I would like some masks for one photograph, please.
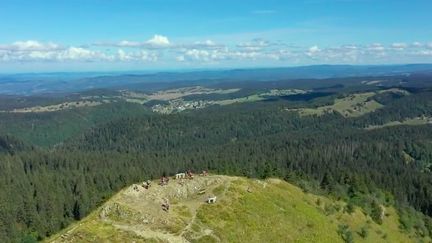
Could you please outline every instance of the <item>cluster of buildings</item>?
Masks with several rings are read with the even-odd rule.
[[[155,105],[152,107],[152,111],[155,112],[163,114],[168,114],[176,112],[179,112],[187,110],[200,109],[204,108],[212,104],[208,101],[199,100],[197,101],[185,101],[182,99],[177,99],[175,100],[170,100],[168,104],[159,104]]]

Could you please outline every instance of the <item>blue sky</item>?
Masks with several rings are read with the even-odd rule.
[[[274,0],[259,1],[255,0],[220,0],[216,1],[200,0],[56,0],[40,1],[0,0],[0,72],[57,71],[101,71],[171,69],[288,66],[316,64],[380,64],[432,62],[432,0],[306,0],[302,1]]]

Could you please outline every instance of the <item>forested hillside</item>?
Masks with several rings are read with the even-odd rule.
[[[52,134],[52,126],[61,131],[62,126],[73,127],[76,113],[84,116],[79,126],[60,143],[56,140],[56,146],[48,146],[52,143],[41,143],[46,147],[30,146],[9,137],[0,140],[0,237],[4,241],[12,241],[41,239],[52,234],[87,215],[117,191],[132,183],[190,169],[197,171],[207,169],[214,173],[262,178],[279,177],[302,187],[304,191],[310,191],[346,201],[350,204],[358,206],[376,222],[380,223],[380,205],[395,206],[399,211],[402,230],[424,236],[432,234],[432,179],[430,172],[432,161],[432,124],[394,126],[375,129],[366,129],[372,125],[379,125],[407,118],[427,117],[432,115],[431,91],[424,89],[409,95],[389,95],[385,93],[374,95],[369,98],[381,104],[381,108],[353,117],[344,117],[336,109],[319,115],[301,115],[296,109],[313,109],[332,104],[337,97],[349,97],[348,91],[308,100],[273,99],[260,102],[241,103],[224,106],[211,106],[203,109],[163,115],[138,109],[138,105],[130,106],[126,104],[116,108],[110,104],[97,109],[91,108],[58,112],[48,115],[57,119],[58,125],[47,122],[46,134]],[[15,117],[24,116],[4,128],[14,127],[13,133],[25,137],[28,127],[24,122],[31,116],[43,117],[47,114],[11,115]],[[35,140],[28,136],[28,141]]]

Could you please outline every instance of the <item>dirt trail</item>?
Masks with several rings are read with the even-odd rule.
[[[145,227],[137,225],[135,226],[124,225],[116,224],[112,224],[117,228],[125,231],[129,231],[134,233],[145,238],[152,239],[156,239],[161,240],[165,242],[180,243],[186,243],[190,242],[188,241],[184,238],[182,236],[178,236],[167,232],[162,232],[158,231],[150,230]]]

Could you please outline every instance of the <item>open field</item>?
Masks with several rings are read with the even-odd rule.
[[[432,124],[432,117],[415,117],[417,118],[412,118],[406,119],[402,121],[393,121],[382,125],[370,126],[365,129],[369,130],[378,129],[386,127],[398,126],[405,125],[413,126],[420,125]]]
[[[292,95],[303,94],[307,93],[307,91],[298,89],[273,89],[267,92],[255,94],[244,97],[234,99],[230,99],[218,101],[214,101],[212,102],[213,104],[224,105],[228,105],[236,103],[252,102],[261,101],[267,99],[267,97],[272,96],[287,96]]]
[[[371,92],[366,92],[368,93],[351,94],[346,97],[337,99],[336,98],[333,105],[323,106],[315,108],[310,108],[290,109],[290,111],[298,111],[300,115],[304,116],[313,115],[323,115],[327,113],[337,112],[346,117],[357,117],[367,113],[372,112],[384,106],[374,100],[368,100],[377,93]]]
[[[46,240],[46,242],[208,242],[333,242],[343,242],[340,229],[344,228],[345,237],[348,233],[357,242],[412,242],[416,240],[409,235],[400,232],[397,212],[391,207],[384,208],[383,222],[380,226],[356,207],[351,213],[346,212],[344,202],[332,200],[304,192],[299,188],[278,179],[258,180],[224,176],[210,176],[206,177],[197,177],[193,180],[186,180],[184,185],[179,185],[177,180],[164,187],[155,184],[147,190],[139,185],[136,190],[133,186],[124,189],[88,217]],[[161,203],[167,198],[172,206],[167,213],[161,209]],[[210,195],[217,195],[217,203],[208,205],[204,200]]]
[[[185,96],[201,94],[224,94],[233,93],[238,91],[241,90],[236,88],[232,89],[212,89],[199,86],[194,86],[196,87],[189,87],[174,89],[159,91],[148,96],[148,99],[153,100],[166,100],[164,101],[170,100],[177,99]]]
[[[253,95],[240,98],[223,100],[219,101],[212,101],[213,104],[222,105],[228,105],[236,103],[253,102],[264,100],[266,98],[261,95],[255,94]]]
[[[387,89],[378,91],[378,93],[397,93],[405,95],[410,95],[410,93],[406,90],[401,89],[397,88],[389,88],[391,89]]]
[[[15,113],[33,113],[52,112],[59,111],[69,109],[97,106],[108,103],[112,103],[112,100],[105,99],[103,100],[98,101],[86,100],[80,100],[72,102],[66,102],[54,105],[42,106],[29,107],[27,108],[15,109],[8,112]]]
[[[391,89],[382,90],[375,92],[370,92],[350,94],[346,97],[340,98],[335,99],[332,105],[323,106],[315,108],[309,108],[287,109],[290,111],[298,111],[300,115],[304,116],[315,115],[320,116],[329,113],[337,112],[346,117],[358,117],[384,107],[385,106],[371,98],[377,94],[390,93],[396,93],[404,95],[411,95],[408,91],[396,88],[389,88]]]

